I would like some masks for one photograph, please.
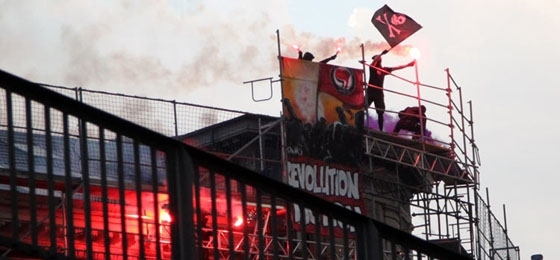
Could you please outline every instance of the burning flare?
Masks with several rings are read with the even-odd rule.
[[[165,222],[170,223],[172,219],[171,218],[170,214],[166,211],[162,211],[160,216],[161,222],[163,223]]]
[[[418,48],[414,47],[409,47],[411,48],[408,48],[409,55],[414,59],[416,60],[420,58],[420,50]]]
[[[243,218],[240,216],[238,216],[237,219],[233,225],[236,227],[238,227],[242,225],[243,223]]]

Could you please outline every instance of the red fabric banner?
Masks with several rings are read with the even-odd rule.
[[[363,81],[361,70],[344,67],[335,66],[326,64],[321,64],[319,76],[319,91],[327,93],[333,96],[344,103],[348,107],[356,109],[363,108],[364,106]]]

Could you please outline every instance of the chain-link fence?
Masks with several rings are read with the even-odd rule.
[[[282,176],[280,137],[280,124],[274,124],[278,119],[267,116],[256,115],[243,112],[168,100],[135,96],[76,88],[71,88],[41,84],[52,90],[75,99],[83,103],[99,108],[112,114],[167,136],[175,136],[181,138],[187,143],[213,153],[248,168],[280,181]],[[195,131],[214,125],[237,118],[244,116],[252,116],[259,117],[253,122],[261,122],[256,125],[247,125],[250,120],[244,121],[245,125],[232,123],[232,127],[228,128],[230,136],[236,135],[228,141],[218,140],[217,133],[212,133],[211,136],[197,135]]]
[[[481,260],[489,259],[520,260],[519,248],[513,244],[507,233],[507,229],[502,226],[490,209],[490,207],[478,193],[477,193],[475,197],[477,209],[478,224],[477,237],[478,244],[477,258]]]
[[[181,102],[173,100],[167,100],[135,96],[83,89],[84,88],[71,88],[42,84],[42,85],[62,94],[66,95],[86,104],[99,108],[124,119],[143,126],[167,136],[178,136],[246,114],[246,112],[224,109]]]

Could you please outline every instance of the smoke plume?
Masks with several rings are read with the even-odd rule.
[[[234,85],[240,86],[243,81],[278,75],[278,57],[277,36],[280,40],[280,51],[283,56],[297,57],[297,51],[290,46],[297,44],[305,51],[311,51],[318,60],[333,55],[340,46],[342,50],[333,64],[360,67],[358,60],[362,60],[362,43],[366,59],[388,47],[385,43],[370,41],[358,38],[332,37],[322,37],[306,32],[298,32],[290,22],[285,1],[276,0],[264,2],[243,0],[230,3],[219,1],[172,1],[124,0],[120,1],[85,1],[60,3],[55,1],[16,1],[4,2],[0,12],[0,50],[1,56],[0,69],[42,83],[145,96],[179,99],[198,89],[210,89],[212,93],[220,93],[217,88]],[[401,55],[405,46],[392,50],[393,54]],[[253,6],[249,11],[247,5]]]

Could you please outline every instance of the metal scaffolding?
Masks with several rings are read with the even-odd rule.
[[[424,88],[439,92],[446,98],[436,101],[424,99],[415,94],[385,90],[392,95],[398,95],[420,101],[432,110],[450,115],[448,120],[428,118],[431,127],[449,130],[449,140],[421,139],[416,141],[404,133],[397,136],[371,129],[364,136],[364,154],[367,158],[364,174],[371,182],[369,191],[372,195],[372,205],[391,200],[398,207],[409,208],[401,214],[409,214],[411,227],[398,227],[426,240],[452,247],[459,252],[463,250],[477,259],[493,259],[497,254],[503,258],[519,259],[519,250],[511,241],[504,226],[494,217],[487,203],[479,194],[479,174],[480,158],[474,136],[472,102],[464,102],[461,89],[446,69],[447,87],[439,88],[402,79],[414,86],[412,93]],[[164,100],[87,90],[80,88],[67,88],[42,84],[86,104],[99,107],[116,115],[168,136],[174,136],[182,140],[197,140],[204,135],[207,141],[198,143],[199,147],[206,149],[214,154],[268,175],[282,181],[282,168],[285,164],[283,150],[284,134],[277,118],[249,114],[239,111],[216,108],[168,100]],[[231,130],[228,137],[218,141],[218,129],[205,136],[206,130],[215,128],[232,121],[239,120],[237,130],[252,133],[247,135],[236,135]],[[244,116],[254,117],[259,121],[248,129],[242,124]],[[148,108],[142,113],[128,113],[128,106],[142,106]],[[382,168],[393,173],[391,177],[374,175]],[[398,113],[394,111],[385,111],[389,115]],[[376,215],[374,207],[370,215]],[[407,221],[398,220],[407,225]]]

